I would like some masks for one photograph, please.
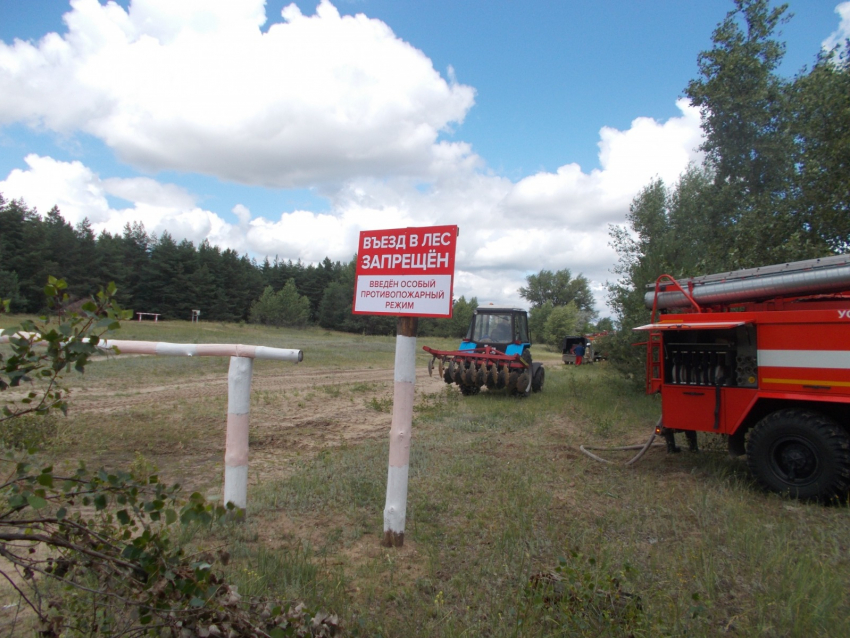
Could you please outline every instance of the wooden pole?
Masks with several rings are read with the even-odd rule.
[[[418,317],[399,317],[397,321],[397,336],[395,360],[393,413],[390,440],[389,461],[386,500],[384,512],[384,532],[382,544],[387,547],[403,547],[408,485],[409,456],[414,396],[416,340],[418,325]]]

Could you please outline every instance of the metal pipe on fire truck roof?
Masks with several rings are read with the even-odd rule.
[[[810,294],[822,294],[847,290],[850,285],[850,254],[802,261],[678,280],[680,285],[686,289],[692,286],[692,298],[702,306],[761,300],[784,296],[798,296]],[[663,292],[663,284],[657,296],[657,309],[681,308],[689,306],[691,302],[680,292]],[[654,284],[645,295],[645,306],[652,309],[655,297]]]

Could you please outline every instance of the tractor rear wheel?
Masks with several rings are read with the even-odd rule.
[[[787,409],[772,413],[762,419],[751,432],[746,447],[748,465],[754,476],[764,489],[804,500],[827,501],[831,500],[846,501],[850,487],[850,437],[846,431],[825,415],[813,411],[800,409]]]
[[[516,380],[514,393],[523,399],[531,395],[533,383],[533,369],[532,356],[529,348],[524,348],[521,354],[521,359],[526,363],[528,367],[520,373]]]
[[[545,375],[545,371],[542,366],[538,366],[534,373],[532,380],[532,392],[538,392],[542,391],[544,383]]]

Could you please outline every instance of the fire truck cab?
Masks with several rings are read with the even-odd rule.
[[[635,329],[647,332],[647,392],[662,394],[662,421],[657,431],[667,439],[668,451],[677,451],[673,434],[685,431],[690,447],[696,450],[696,431],[726,435],[731,455],[746,454],[748,466],[758,483],[766,490],[808,500],[846,500],[850,491],[850,254],[680,280],[662,274],[644,300],[652,310],[652,323]]]

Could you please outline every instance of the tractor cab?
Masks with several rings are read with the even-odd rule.
[[[460,351],[471,350],[485,346],[493,347],[507,355],[520,354],[532,345],[529,338],[527,312],[521,309],[505,308],[479,307],[474,312],[468,331],[459,348]]]

